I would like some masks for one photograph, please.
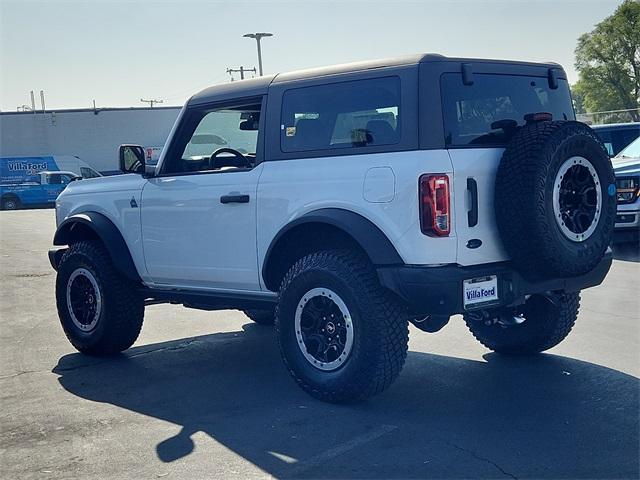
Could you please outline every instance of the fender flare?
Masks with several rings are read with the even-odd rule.
[[[140,278],[127,245],[121,233],[111,220],[101,213],[95,212],[83,212],[71,216],[64,220],[58,227],[54,236],[53,244],[57,246],[68,245],[70,241],[74,238],[74,231],[79,224],[89,229],[101,240],[117,270],[128,278],[138,282],[142,282]]]
[[[265,255],[262,268],[262,277],[267,279],[267,271],[273,251],[278,243],[289,231],[303,224],[316,223],[326,224],[336,227],[352,237],[364,250],[374,265],[390,265],[405,264],[394,246],[384,233],[372,222],[358,213],[340,208],[323,208],[307,213],[285,225],[276,235],[271,242]]]

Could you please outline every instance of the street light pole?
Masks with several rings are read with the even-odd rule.
[[[257,43],[258,65],[259,71],[259,75],[262,76],[263,74],[263,70],[261,50],[261,39],[265,37],[269,37],[273,36],[273,33],[259,32],[257,33],[252,33],[243,35],[243,37],[255,39]]]

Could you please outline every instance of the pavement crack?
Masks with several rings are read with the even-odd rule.
[[[26,374],[43,372],[42,371],[34,370],[28,370],[26,371],[22,371],[8,375],[0,376],[0,380],[2,380],[12,378]]]
[[[179,350],[187,347],[197,342],[199,340],[195,338],[191,338],[186,341],[179,343],[181,344],[149,349],[142,352],[127,355],[127,357],[132,358],[153,353],[164,351],[170,351]]]
[[[156,348],[152,348],[139,352],[125,354],[125,358],[133,358],[157,352],[177,350],[187,347],[194,343],[198,342],[198,338],[192,338],[177,345]],[[105,360],[92,363],[76,365],[64,368],[57,369],[57,372],[67,372],[96,366],[112,362],[112,360]]]
[[[455,444],[448,441],[444,441],[444,443],[452,447],[457,449],[470,455],[474,458],[489,464],[493,466],[501,472],[502,474],[515,480],[518,480],[516,476],[506,471],[499,465],[493,461],[487,458],[480,455],[473,451],[460,446]]]

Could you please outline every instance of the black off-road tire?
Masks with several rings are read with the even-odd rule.
[[[98,356],[115,354],[129,348],[136,340],[140,332],[144,315],[144,300],[139,291],[139,285],[120,274],[115,268],[108,253],[99,241],[81,241],[70,246],[60,260],[56,282],[56,296],[58,313],[64,331],[68,339],[77,350],[85,354]],[[96,279],[102,298],[102,308],[95,327],[90,331],[82,331],[72,320],[67,303],[67,283],[73,272],[80,268],[88,270]]]
[[[250,319],[257,324],[269,326],[273,325],[275,321],[275,314],[274,310],[259,310],[251,309],[249,310],[244,310],[243,313]]]
[[[579,291],[574,293],[566,293],[555,298],[553,302],[543,296],[537,295],[530,297],[522,308],[522,313],[525,319],[524,323],[503,325],[490,318],[479,320],[474,315],[465,314],[464,319],[473,336],[485,347],[498,353],[509,355],[531,355],[547,350],[559,344],[569,334],[575,323],[579,311],[580,297]]]
[[[16,210],[20,208],[21,204],[20,199],[13,195],[7,195],[2,198],[0,202],[0,206],[2,210]]]
[[[527,277],[568,277],[582,275],[592,270],[601,260],[612,239],[616,208],[614,176],[610,160],[599,138],[587,125],[572,121],[546,121],[526,125],[517,132],[506,149],[497,172],[495,191],[495,208],[497,224],[503,244],[515,267]],[[598,187],[602,196],[602,207],[596,229],[589,237],[582,241],[572,241],[563,234],[554,214],[553,203],[554,182],[562,164],[570,157],[584,157],[592,164],[600,180]]]
[[[374,269],[366,257],[360,253],[341,250],[330,250],[310,254],[297,261],[289,270],[281,284],[276,312],[276,330],[280,348],[286,366],[297,383],[307,392],[320,400],[336,403],[349,403],[363,400],[385,390],[399,374],[405,362],[408,346],[408,317],[404,307],[386,290],[380,286]],[[353,324],[353,346],[350,354],[337,370],[323,371],[313,366],[305,357],[296,340],[294,315],[298,304],[305,294],[315,288],[327,288],[339,295],[348,308]]]

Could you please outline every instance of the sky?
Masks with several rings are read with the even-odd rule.
[[[45,91],[47,109],[90,108],[94,99],[98,107],[145,106],[139,99],[162,99],[165,105],[181,105],[189,96],[208,85],[230,81],[225,69],[257,66],[255,41],[241,36],[249,32],[272,32],[274,37],[262,40],[264,73],[274,73],[318,66],[426,52],[455,56],[558,62],[566,68],[571,84],[577,80],[573,54],[578,37],[614,12],[623,0],[531,0],[347,1],[222,1],[188,0],[184,1],[102,0],[66,1],[0,0],[0,111],[14,111],[19,105],[30,104],[29,90],[34,90],[38,107],[40,89]]]

